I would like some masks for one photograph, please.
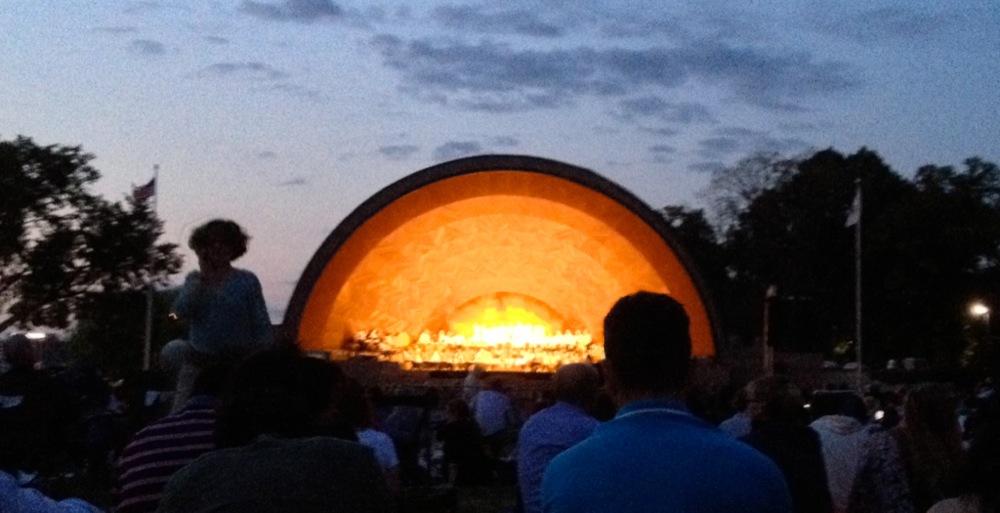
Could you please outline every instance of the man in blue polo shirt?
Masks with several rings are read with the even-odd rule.
[[[610,389],[621,408],[614,419],[599,426],[589,438],[560,454],[547,466],[542,485],[542,503],[545,513],[633,513],[673,511],[691,513],[713,512],[782,513],[793,511],[790,495],[781,472],[769,459],[747,445],[732,439],[711,425],[692,416],[681,400],[688,376],[691,347],[688,317],[680,303],[665,294],[641,292],[619,299],[604,320],[604,343]]]

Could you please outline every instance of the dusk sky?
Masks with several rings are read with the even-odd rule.
[[[698,207],[712,170],[763,150],[792,155],[829,146],[848,154],[865,146],[879,153],[894,170],[908,176],[923,164],[957,165],[973,155],[1000,163],[1000,3],[993,0],[800,1],[686,1],[508,0],[501,2],[270,0],[133,1],[3,0],[0,9],[0,140],[26,135],[40,144],[81,145],[103,176],[95,190],[113,200],[123,199],[133,185],[147,182],[159,164],[158,214],[165,222],[165,240],[182,245],[187,272],[197,263],[185,244],[191,228],[213,217],[228,217],[242,224],[253,237],[249,254],[235,263],[260,275],[274,321],[280,321],[299,275],[327,235],[357,206],[384,187],[420,169],[460,157],[496,153],[533,155],[588,168],[632,191],[654,208],[676,203]]]

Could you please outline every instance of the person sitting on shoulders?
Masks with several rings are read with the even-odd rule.
[[[231,263],[247,252],[249,237],[237,223],[229,220],[216,219],[194,229],[189,239],[189,246],[197,254],[199,269],[188,275],[173,306],[173,314],[189,324],[189,340],[170,342],[183,346],[183,362],[178,379],[178,388],[173,411],[178,410],[186,401],[198,371],[218,358],[237,358],[274,345],[274,335],[259,279],[251,271],[234,267]]]

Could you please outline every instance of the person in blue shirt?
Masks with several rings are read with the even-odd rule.
[[[604,319],[604,344],[607,366],[607,384],[620,408],[614,419],[598,426],[590,437],[556,456],[545,471],[542,484],[542,506],[545,513],[704,512],[784,513],[793,511],[788,486],[776,465],[745,443],[734,440],[712,425],[693,416],[682,401],[690,370],[691,344],[688,317],[682,305],[664,293],[640,292],[619,299]]]
[[[557,402],[530,417],[523,426],[518,436],[517,467],[518,486],[524,513],[538,513],[542,511],[540,494],[543,474],[550,461],[558,454],[588,437],[600,423],[588,413],[588,407],[597,394],[600,383],[598,371],[591,364],[575,363],[561,366],[555,374],[555,391]]]
[[[274,338],[272,327],[259,280],[251,271],[234,267],[231,263],[247,252],[249,237],[238,224],[230,220],[214,219],[196,228],[189,237],[189,245],[197,255],[199,268],[188,275],[173,306],[173,314],[189,323],[188,340],[170,343],[184,347],[164,347],[164,353],[180,353],[183,362],[178,379],[178,388],[174,403],[175,410],[185,403],[199,369],[221,359],[237,359],[250,353],[272,347]]]

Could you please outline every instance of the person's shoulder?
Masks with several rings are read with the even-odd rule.
[[[369,440],[378,443],[392,443],[392,439],[387,433],[374,429],[363,429],[365,430],[358,431],[357,434],[359,441],[364,440]]]
[[[356,457],[360,455],[365,456],[370,455],[370,450],[357,442],[342,439],[328,436],[318,436],[298,439],[290,443],[292,443],[308,451],[336,453],[346,456]]]
[[[247,269],[234,267],[232,272],[234,276],[237,280],[248,282],[259,282],[258,277],[251,271]]]
[[[929,509],[927,513],[979,513],[983,511],[978,497],[973,495],[966,495],[958,497],[951,498],[940,501],[936,503]]]

